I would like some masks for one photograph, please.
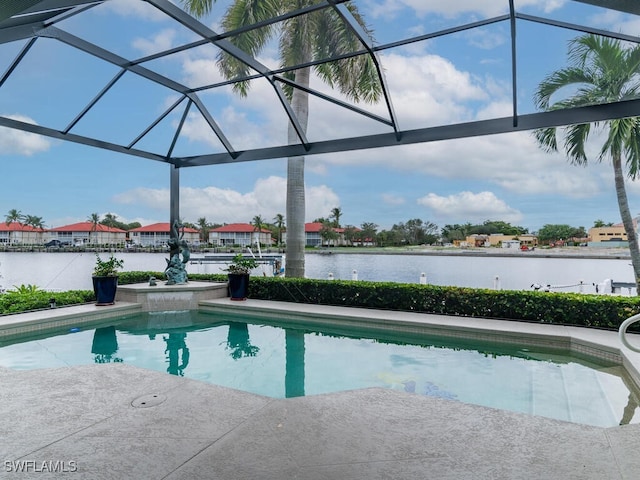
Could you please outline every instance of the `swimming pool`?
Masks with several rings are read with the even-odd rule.
[[[42,337],[26,337],[0,341],[0,366],[16,369],[48,368],[92,363],[121,362],[277,398],[311,395],[360,388],[381,387],[592,425],[605,427],[638,422],[637,394],[622,367],[552,352],[455,339],[384,332],[375,334],[363,329],[344,330],[329,326],[311,328],[295,322],[278,323],[277,319],[267,319],[242,315],[188,311],[143,314],[129,317],[91,329],[67,328]]]

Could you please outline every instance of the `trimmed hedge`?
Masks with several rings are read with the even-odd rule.
[[[640,312],[640,297],[634,297],[529,291],[478,289],[443,286],[382,282],[279,278],[252,276],[249,291],[249,298],[278,301],[416,312],[457,316],[476,317],[578,326],[617,330],[620,324],[629,317]],[[160,272],[127,272],[126,280],[132,283],[148,281],[150,275],[160,280],[165,277]],[[193,281],[206,281],[227,282],[226,274],[190,274],[189,279]],[[628,330],[640,332],[640,325],[635,324]]]
[[[470,317],[477,317],[592,327],[617,330],[620,324],[629,317],[640,312],[640,297],[625,297],[598,295],[479,289],[385,282],[349,281],[252,277],[250,285],[250,298],[292,302],[395,310]]]
[[[479,289],[385,282],[302,279],[252,276],[248,297],[256,299],[302,303],[427,313],[457,316],[489,318],[590,327],[617,330],[622,322],[631,316],[640,313],[640,297],[634,297],[529,291]],[[58,306],[92,302],[96,300],[92,291],[56,292],[36,291],[27,293],[8,292],[0,297],[0,314],[21,312],[49,307],[49,298],[55,298]],[[166,280],[163,272],[120,272],[119,285],[148,282],[151,275],[161,282]],[[190,274],[189,279],[193,281],[227,282],[227,274]],[[640,325],[635,324],[628,330],[640,332]]]
[[[0,314],[9,314],[50,308],[50,300],[54,298],[57,307],[81,304],[95,301],[94,291],[78,290],[62,292],[50,292],[42,290],[27,292],[8,291],[0,296]]]

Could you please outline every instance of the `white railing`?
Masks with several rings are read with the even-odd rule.
[[[626,337],[626,331],[629,326],[634,323],[640,321],[640,314],[637,314],[631,317],[630,317],[621,324],[619,328],[619,336],[621,341],[626,347],[635,352],[640,353],[640,348],[634,346],[629,343]]]

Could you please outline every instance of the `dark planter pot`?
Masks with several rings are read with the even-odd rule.
[[[118,276],[111,276],[97,277],[92,277],[94,291],[96,298],[96,305],[100,306],[107,305],[113,305],[115,302],[115,298],[118,282]]]
[[[228,273],[228,287],[230,299],[238,301],[246,300],[248,294],[249,278],[249,274],[234,274]]]

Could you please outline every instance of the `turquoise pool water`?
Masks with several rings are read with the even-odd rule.
[[[16,369],[48,368],[94,363],[121,362],[277,398],[291,397],[370,387],[391,388],[419,395],[426,395],[597,426],[609,426],[639,422],[637,395],[621,367],[598,363],[566,355],[504,346],[430,337],[411,337],[390,333],[372,335],[364,331],[338,331],[333,327],[311,329],[297,324],[278,324],[277,320],[270,320],[195,312],[167,312],[139,315],[93,329],[69,329],[40,338],[34,337],[0,341],[0,366]]]

